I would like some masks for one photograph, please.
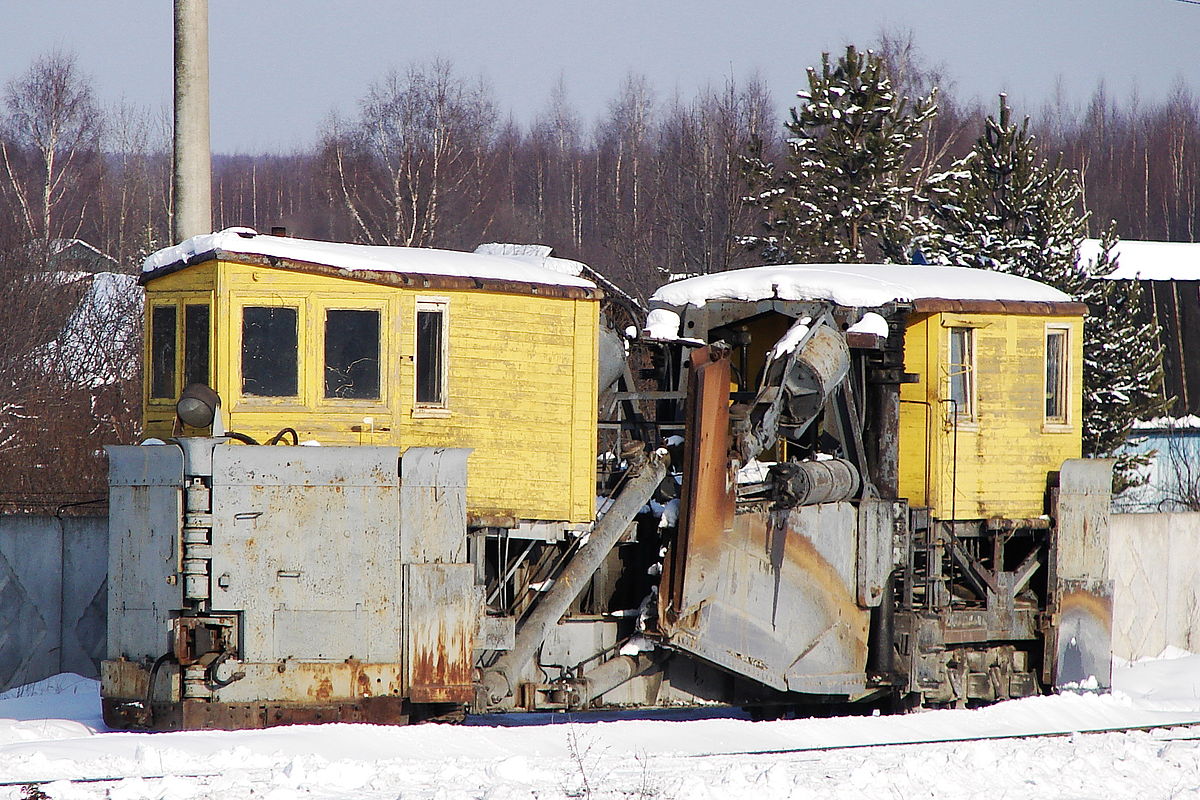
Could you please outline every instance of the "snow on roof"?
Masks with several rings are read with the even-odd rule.
[[[1200,243],[1123,240],[1114,245],[1114,254],[1118,262],[1116,270],[1106,277],[1112,279],[1171,280],[1200,280]],[[1085,239],[1079,249],[1079,262],[1094,264],[1100,253],[1100,241],[1096,239]]]
[[[574,260],[561,258],[553,255],[553,250],[550,246],[530,244],[495,243],[486,243],[478,246],[475,250],[476,254],[494,255],[517,259],[559,273],[579,277],[584,273],[586,265]]]
[[[549,269],[542,263],[546,257],[501,255],[421,248],[360,245],[264,235],[249,228],[236,227],[191,238],[177,245],[160,250],[148,257],[142,265],[143,280],[156,274],[214,258],[240,255],[266,257],[328,266],[345,272],[392,273],[455,277],[589,289],[596,289],[594,282],[569,274]]]
[[[1071,302],[1072,298],[1059,290],[1032,280],[994,271],[962,267],[853,264],[807,264],[757,267],[703,275],[670,283],[656,290],[651,302],[676,307],[691,305],[698,307],[714,301],[755,301],[767,299],[796,300],[827,300],[846,307],[880,307],[892,302],[908,302],[921,300],[984,301],[1056,303]]]

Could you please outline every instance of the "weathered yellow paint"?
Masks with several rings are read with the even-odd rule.
[[[216,298],[212,314],[212,384],[224,401],[227,426],[262,441],[284,428],[294,428],[302,441],[311,439],[330,445],[452,446],[473,448],[468,467],[468,507],[471,514],[584,523],[593,517],[596,434],[596,397],[599,303],[594,299],[573,299],[476,291],[404,288],[215,260],[151,280],[146,287],[148,303],[180,302],[184,294]],[[241,308],[262,305],[297,307],[299,320],[299,389],[295,398],[248,397],[241,394]],[[381,313],[381,396],[378,400],[324,398],[324,311],[331,309],[378,309]],[[446,302],[447,408],[421,409],[415,403],[415,313],[420,299]],[[146,435],[170,436],[174,402],[146,403]],[[149,375],[143,391],[148,399]]]
[[[1083,318],[1076,316],[1048,316],[966,313],[915,315],[909,322],[905,338],[905,370],[920,375],[920,382],[901,386],[900,493],[914,505],[928,505],[939,519],[977,519],[998,516],[1013,518],[1037,517],[1044,512],[1048,473],[1059,469],[1063,461],[1081,455]],[[949,327],[968,327],[974,329],[976,418],[955,422],[948,402]],[[1069,412],[1066,425],[1045,422],[1045,338],[1047,326],[1068,329],[1068,357]]]

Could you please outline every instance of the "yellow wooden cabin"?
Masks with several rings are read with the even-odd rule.
[[[940,298],[916,298],[905,332],[905,369],[919,380],[901,386],[900,492],[913,506],[928,506],[938,519],[1033,518],[1044,513],[1048,472],[1058,470],[1065,460],[1080,457],[1082,436],[1082,369],[1083,305],[1066,300],[1036,301],[958,300]]]
[[[574,264],[529,251],[514,256],[331,243],[257,234],[249,229],[230,229],[190,240],[150,256],[143,269],[146,303],[144,433],[163,438],[178,434],[174,405],[186,384],[205,383],[221,395],[224,427],[264,442],[284,428],[295,429],[299,440],[331,445],[441,446],[473,448],[469,461],[468,511],[477,525],[512,527],[527,522],[577,524],[591,521],[594,509],[597,349],[600,290],[570,271],[548,268]]]
[[[902,331],[903,380],[899,394],[898,495],[942,520],[1029,519],[1044,514],[1048,472],[1057,471],[1065,460],[1080,457],[1082,436],[1082,343],[1085,306],[1051,287],[1012,275],[977,269],[907,265],[817,264],[749,268],[687,279],[661,287],[655,294],[647,330],[652,339],[728,340],[733,346],[733,364],[740,391],[754,390],[768,351],[796,319],[831,306],[847,333],[874,329],[860,324],[870,312],[883,333]],[[872,350],[861,350],[869,364]]]

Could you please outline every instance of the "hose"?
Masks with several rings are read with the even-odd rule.
[[[265,443],[269,446],[277,445],[283,440],[286,434],[290,434],[292,439],[291,445],[295,446],[299,444],[298,439],[298,434],[296,430],[289,427],[281,430]]]
[[[217,670],[230,657],[230,651],[226,650],[220,653],[208,666],[206,672],[206,677],[210,683],[219,688],[223,688],[245,677],[245,672],[240,670],[232,673],[228,679],[222,679],[218,677]]]
[[[175,660],[175,656],[173,651],[168,651],[157,658],[152,666],[148,680],[143,705],[143,710],[141,722],[143,727],[147,728],[151,727],[153,721],[152,698],[153,689],[156,677],[163,664],[170,660]]]

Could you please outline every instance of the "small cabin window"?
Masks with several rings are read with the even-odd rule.
[[[194,383],[209,384],[210,362],[210,307],[206,304],[188,304],[184,310],[184,386]]]
[[[444,302],[421,301],[417,303],[415,341],[416,405],[427,407],[446,407],[446,343],[445,338],[446,306]]]
[[[974,329],[969,327],[953,327],[949,329],[950,343],[948,371],[949,377],[949,394],[951,419],[970,420],[975,418],[974,341]]]
[[[177,329],[177,309],[175,305],[157,305],[152,307],[150,339],[151,343],[150,364],[151,373],[150,396],[157,399],[173,399],[175,395],[176,349]]]
[[[380,395],[379,355],[380,351],[380,312],[373,310],[330,310],[326,312],[324,349],[325,363],[325,398],[378,399]]]
[[[1067,399],[1068,395],[1067,378],[1067,331],[1063,329],[1051,329],[1046,330],[1045,371],[1045,418],[1048,423],[1067,424]]]
[[[248,307],[243,308],[241,365],[242,369],[242,391],[244,395],[267,397],[295,397],[298,393],[298,309],[294,307]]]

